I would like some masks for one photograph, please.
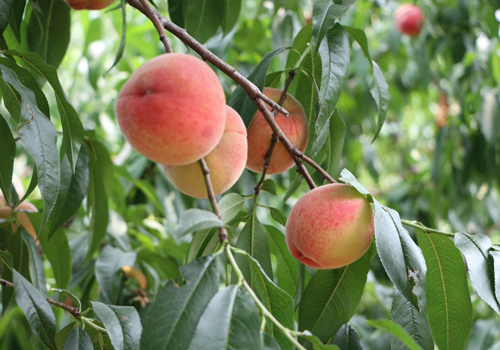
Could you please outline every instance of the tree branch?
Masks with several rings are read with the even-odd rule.
[[[222,221],[222,217],[215,196],[213,188],[210,177],[210,171],[208,167],[204,158],[198,160],[204,177],[208,195],[210,201],[214,212],[218,218]],[[221,243],[228,242],[228,236],[226,228],[223,226],[219,228],[219,238]]]
[[[173,50],[167,37],[165,30],[162,25],[158,17],[147,0],[139,0],[141,3],[144,10],[144,14],[152,21],[160,37],[159,37],[163,44],[167,53],[171,53],[174,51]]]

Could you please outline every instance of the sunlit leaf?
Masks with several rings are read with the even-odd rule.
[[[379,319],[377,320],[367,320],[367,324],[375,327],[387,332],[396,337],[401,341],[411,350],[422,350],[422,347],[407,333],[405,331],[401,326],[389,320],[383,319]]]
[[[214,227],[219,227],[224,226],[222,222],[214,213],[205,210],[197,209],[187,209],[183,214],[179,220],[179,222],[176,233],[175,233],[177,237],[181,237],[187,234],[195,231],[202,230]]]

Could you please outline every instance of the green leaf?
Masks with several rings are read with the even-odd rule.
[[[110,73],[108,72],[117,65],[121,59],[123,55],[125,47],[126,41],[127,22],[126,19],[126,1],[124,0],[120,0],[121,1],[122,19],[122,34],[120,42],[117,53],[116,52],[115,60],[112,65],[107,71],[105,74]]]
[[[137,253],[133,251],[129,252],[124,252],[118,248],[114,248],[110,246],[106,246],[100,253],[95,265],[95,275],[100,287],[100,300],[108,304],[113,304],[117,302],[113,292],[113,276],[124,266],[133,266],[137,257]]]
[[[422,287],[425,286],[426,265],[421,250],[415,243],[401,224],[401,220],[397,212],[389,208],[383,206],[377,201],[375,201],[375,239],[378,253],[383,266],[392,283],[403,295],[406,299],[410,302],[419,310],[419,302],[418,298],[419,294],[423,297],[423,291]]]
[[[11,55],[19,58],[30,68],[40,76],[46,79],[54,91],[61,120],[63,131],[63,143],[71,165],[71,169],[75,171],[78,155],[83,139],[83,126],[76,111],[69,101],[62,87],[58,77],[56,69],[52,66],[45,63],[37,53],[31,52],[22,54],[16,51],[2,51],[4,55]]]
[[[376,320],[367,320],[367,324],[387,332],[396,337],[400,340],[411,350],[423,350],[421,346],[407,333],[405,331],[401,326],[389,320],[381,319]]]
[[[494,269],[494,278],[495,286],[500,286],[500,251],[491,251],[490,254],[491,255],[493,259]],[[500,288],[496,287],[498,288],[495,288],[495,293],[497,301],[500,301]]]
[[[350,320],[357,308],[361,298],[366,281],[374,246],[372,245],[364,255],[355,262],[342,268],[331,270],[318,270],[314,275],[303,293],[299,307],[299,330],[308,330],[317,336],[321,341],[325,342],[334,337],[341,326]]]
[[[38,185],[38,175],[36,165],[33,168],[33,170],[28,188],[25,193],[21,199],[17,201],[15,205],[17,206],[28,198]]]
[[[500,315],[500,305],[495,296],[495,292],[500,286],[495,287],[495,281],[493,261],[489,261],[489,251],[492,247],[492,243],[489,237],[481,234],[477,235],[473,235],[457,232],[454,238],[455,246],[462,252],[466,259],[468,271],[473,285],[479,296]]]
[[[283,290],[276,285],[268,276],[261,266],[259,262],[248,254],[244,254],[250,265],[253,287],[252,287],[263,304],[282,325],[290,329],[294,329],[293,312],[293,302],[291,297]],[[293,344],[270,322],[266,322],[266,332],[270,334],[279,344],[283,350],[293,350]]]
[[[214,237],[218,237],[217,231],[214,227],[209,229],[201,230],[194,233],[193,238],[191,242],[188,254],[187,262],[190,262],[196,259],[213,253],[213,252],[207,253],[206,249]]]
[[[347,33],[353,37],[353,39],[357,41],[361,48],[365,57],[366,57],[371,66],[373,67],[373,63],[370,55],[368,45],[368,41],[366,35],[364,31],[360,29],[347,26],[343,26],[343,27]]]
[[[287,217],[278,209],[273,207],[267,207],[269,210],[272,218],[276,221],[283,226],[286,226]]]
[[[47,294],[46,283],[46,276],[45,271],[41,257],[36,244],[32,236],[21,226],[22,237],[27,246],[29,250],[29,265],[31,280],[32,284],[45,295]]]
[[[294,178],[292,179],[289,187],[284,197],[283,198],[283,203],[285,203],[296,191],[300,186],[302,184],[303,178],[300,174],[297,173],[296,169],[292,169],[289,171],[290,179]]]
[[[14,0],[1,0],[0,3],[0,36],[4,31],[7,27],[12,13]]]
[[[260,329],[260,317],[259,312],[254,301],[248,293],[243,289],[235,285],[231,285],[218,292],[209,303],[202,315],[198,324],[191,343],[189,349],[196,350],[200,349],[209,350],[233,349],[244,350],[257,350],[261,349]]]
[[[335,20],[343,14],[347,9],[347,7],[340,5],[334,4],[327,0],[316,0],[313,4],[313,16],[312,35],[312,39],[313,55],[316,56],[320,45],[327,31],[334,26]]]
[[[124,306],[106,305],[102,303],[94,301],[91,301],[93,310],[104,326],[115,350],[134,350],[139,349],[142,327],[139,315],[136,309],[130,306]]]
[[[270,250],[277,260],[276,273],[277,271],[277,285],[285,291],[292,297],[295,295],[295,290],[297,285],[298,265],[298,261],[293,257],[288,249],[285,238],[285,235],[275,227],[270,225],[264,225],[266,232]]]
[[[228,223],[236,217],[242,208],[245,202],[252,197],[244,197],[236,193],[230,193],[221,198],[218,204],[221,212],[222,220],[224,223]]]
[[[109,176],[106,169],[112,168],[112,164],[110,160],[108,151],[104,145],[98,141],[94,140],[88,140],[87,145],[89,152],[89,168],[90,178],[87,199],[87,210],[91,217],[89,229],[89,247],[85,261],[88,261],[92,256],[94,252],[98,250],[102,241],[106,235],[109,217],[108,200],[106,181],[109,181]],[[111,180],[114,178],[111,175]]]
[[[262,184],[260,188],[260,190],[268,192],[274,195],[277,195],[277,186],[275,182],[271,179],[266,179]]]
[[[370,194],[368,190],[362,185],[361,185],[350,171],[344,168],[341,172],[340,178],[339,179],[355,188],[356,190],[362,194],[368,196],[366,197],[370,197]]]
[[[74,328],[78,326],[77,322],[74,322],[70,323],[58,332],[55,336],[55,340],[56,346],[58,350],[64,350],[65,343],[67,338],[69,334]]]
[[[421,311],[419,312],[417,308],[413,305],[396,289],[393,300],[391,310],[391,320],[399,325],[425,350],[434,350],[434,344],[431,331],[427,317],[425,300],[419,300]],[[407,346],[397,338],[391,335],[391,350],[408,350]]]
[[[90,327],[86,327],[86,331],[90,337],[92,341],[94,349],[95,350],[115,350],[114,346],[113,346],[109,337],[108,334],[100,332],[94,328]]]
[[[66,339],[65,343],[64,350],[94,350],[92,342],[88,334],[80,327],[76,325],[69,333]]]
[[[76,164],[75,173],[72,172],[70,163],[66,155],[64,157],[61,162],[61,181],[59,194],[50,220],[47,226],[49,230],[48,238],[50,239],[52,235],[59,227],[65,223],[76,213],[87,193],[89,186],[89,154],[88,147],[84,144],[80,150]]]
[[[75,302],[78,306],[78,310],[82,311],[82,307],[81,302],[78,297],[77,297],[72,293],[69,291],[65,289],[63,289],[51,288],[51,291],[54,292],[60,293],[60,294],[68,297]],[[57,342],[57,334],[56,336],[56,344]]]
[[[60,173],[59,162],[59,156],[57,146],[57,133],[54,126],[38,107],[37,100],[33,91],[22,85],[14,71],[5,66],[0,66],[0,69],[3,80],[15,89],[21,97],[20,122],[18,129],[19,134],[25,148],[33,158],[37,167],[38,179],[38,184],[44,203],[43,217],[39,232],[43,231],[44,226],[54,207],[59,190]]]
[[[382,72],[376,62],[373,61],[373,80],[370,88],[370,92],[376,103],[378,109],[378,113],[377,128],[374,136],[372,142],[376,139],[382,127],[385,120],[389,104],[389,87]]]
[[[26,0],[14,0],[13,3],[13,12],[11,16],[10,17],[9,23],[14,34],[18,42],[21,42],[21,24],[26,4]]]
[[[179,223],[175,235],[177,237],[181,237],[187,234],[195,231],[202,230],[214,227],[221,227],[224,225],[220,219],[213,213],[205,210],[197,209],[189,209],[184,212],[179,220]]]
[[[56,349],[55,343],[56,323],[55,316],[49,304],[46,300],[44,295],[14,269],[13,274],[13,280],[16,298],[17,303],[22,310],[31,327],[31,331],[50,349]]]
[[[0,153],[0,188],[8,204],[15,205],[11,198],[10,194],[14,164],[14,160],[16,152],[16,146],[15,141],[10,128],[6,121],[2,115],[0,115],[0,149],[2,150]]]
[[[248,96],[244,89],[239,85],[234,91],[227,104],[234,109],[242,118],[247,128],[250,124],[258,108],[257,107]],[[287,48],[278,48],[266,54],[257,66],[247,78],[249,80],[253,83],[261,90],[263,89],[268,68],[273,58],[283,52]]]
[[[346,323],[340,328],[335,337],[332,343],[336,345],[343,350],[361,350],[363,349],[360,338],[359,334],[355,328],[348,323]]]
[[[265,350],[281,350],[280,346],[279,345],[274,338],[273,338],[268,334],[264,332],[261,332],[262,349]]]
[[[472,307],[467,283],[465,267],[460,252],[449,238],[430,233],[428,234],[416,228],[417,237],[427,265],[427,286],[426,291],[427,311],[429,322],[435,342],[440,350],[461,350],[465,348],[472,325]]]
[[[71,24],[70,11],[70,7],[62,1],[58,0],[38,0],[33,6],[27,29],[28,46],[30,50],[38,53],[44,62],[57,68],[65,55],[70,39],[70,28]]]
[[[224,0],[224,14],[223,19],[221,25],[224,36],[228,34],[232,30],[236,24],[238,20],[241,9],[242,0]]]
[[[319,51],[322,63],[322,73],[321,86],[319,96],[318,116],[315,126],[315,136],[311,155],[314,157],[322,147],[325,141],[328,133],[324,133],[325,136],[319,137],[322,131],[328,128],[328,123],[334,111],[343,89],[349,67],[350,59],[350,51],[348,35],[340,24],[336,23],[333,27],[326,32],[326,39],[320,46]]]
[[[12,269],[12,266],[14,261],[11,253],[10,253],[6,251],[0,251],[0,259],[6,264],[9,269]]]
[[[209,39],[216,34],[219,27],[223,22],[225,6],[226,5],[224,0],[189,0],[183,2],[184,25],[188,33],[201,43],[205,43]]]
[[[303,338],[308,340],[312,345],[312,349],[315,350],[341,350],[335,345],[325,345],[319,338],[307,331],[306,331],[300,336]]]
[[[236,247],[245,251],[259,262],[267,275],[272,278],[273,274],[266,232],[263,226],[254,213],[249,219],[241,231],[237,242]],[[253,287],[253,284],[251,270],[249,265],[244,256],[237,255],[235,258],[243,274],[249,285]]]
[[[199,320],[208,304],[219,288],[219,275],[216,256],[211,255],[196,260],[181,268],[182,273],[185,284],[181,286],[176,286],[171,279],[160,292],[155,303],[151,308],[144,322],[144,328],[141,340],[141,350],[187,349],[190,343]]]
[[[336,178],[339,172],[338,170],[342,154],[342,153],[346,131],[346,126],[337,108],[336,108],[329,122],[329,142],[328,147],[327,166],[326,170]]]
[[[183,6],[183,0],[168,0],[168,9],[171,20],[177,25],[185,29],[184,25]]]

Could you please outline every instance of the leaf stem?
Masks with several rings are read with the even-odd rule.
[[[84,324],[85,324],[97,330],[98,331],[102,332],[107,333],[107,331],[106,329],[99,326],[95,324],[90,320],[92,319],[87,318],[82,316],[81,318],[80,316],[80,320],[82,320]]]
[[[427,233],[434,233],[454,238],[455,234],[456,233],[452,233],[429,228],[417,221],[413,221],[402,219],[401,218],[401,223],[407,226],[409,226],[414,228],[419,229]]]
[[[234,271],[237,276],[239,281],[242,280],[242,285],[247,291],[254,300],[258,307],[261,311],[263,315],[269,319],[281,332],[289,341],[293,343],[296,348],[302,350],[306,350],[297,340],[293,335],[297,333],[287,328],[281,324],[263,304],[257,296],[253,290],[243,277],[243,275],[232,254],[231,249],[238,253],[249,254],[239,249],[232,247],[228,244],[226,247],[226,253],[229,261],[230,261]]]

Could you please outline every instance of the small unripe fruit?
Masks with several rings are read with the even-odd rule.
[[[115,0],[65,0],[66,3],[72,8],[76,10],[100,10],[105,8],[111,5]]]
[[[400,33],[409,35],[410,36],[417,36],[420,32],[423,25],[424,19],[423,13],[420,8],[411,4],[403,4],[397,8],[394,14],[394,19],[396,27]]]
[[[238,180],[244,170],[247,156],[247,135],[245,126],[242,119],[236,111],[230,107],[226,105],[226,123],[224,133],[219,143],[214,150],[204,158],[210,171],[210,175],[211,181],[215,195],[225,192],[228,189]],[[178,190],[190,196],[198,198],[207,198],[208,196],[204,177],[199,162],[197,161],[191,164],[180,166],[175,166],[165,165],[164,170],[167,177]]]
[[[336,269],[352,263],[361,257],[370,247],[374,233],[373,211],[370,204],[366,198],[352,187],[344,184],[329,184],[313,189],[303,196],[294,206],[287,220],[286,227],[286,241],[291,254],[298,260],[308,266],[319,269]]]
[[[185,54],[170,53],[158,56],[148,61],[132,74],[121,90],[116,107],[116,115],[123,134],[133,147],[144,156],[158,163],[173,165],[183,165],[191,163],[203,157],[213,150],[220,140],[224,129],[226,114],[225,94],[215,72],[201,59]]]
[[[288,118],[281,114],[277,114],[275,118],[278,125],[290,142],[296,146],[298,150],[302,152],[306,149],[309,136],[309,131],[308,124],[304,109],[298,101],[288,93],[282,105],[289,113]],[[271,142],[273,133],[271,128],[260,111],[257,111],[248,129],[248,158],[246,167],[251,170],[258,173],[262,173],[265,162],[265,157],[269,149]],[[274,148],[267,172],[269,175],[282,173],[292,167],[295,163],[283,144],[280,141]],[[279,102],[283,90],[271,88],[264,88],[263,93],[275,102]],[[269,111],[272,108],[268,107]]]
[[[37,238],[37,234],[26,212],[38,212],[37,208],[32,204],[26,201],[24,201],[16,207],[17,220],[24,228],[34,239],[36,242]],[[7,203],[3,195],[0,195],[0,219],[7,219],[13,215],[13,210]],[[15,223],[12,223],[11,228],[14,233],[17,231],[18,227]]]

